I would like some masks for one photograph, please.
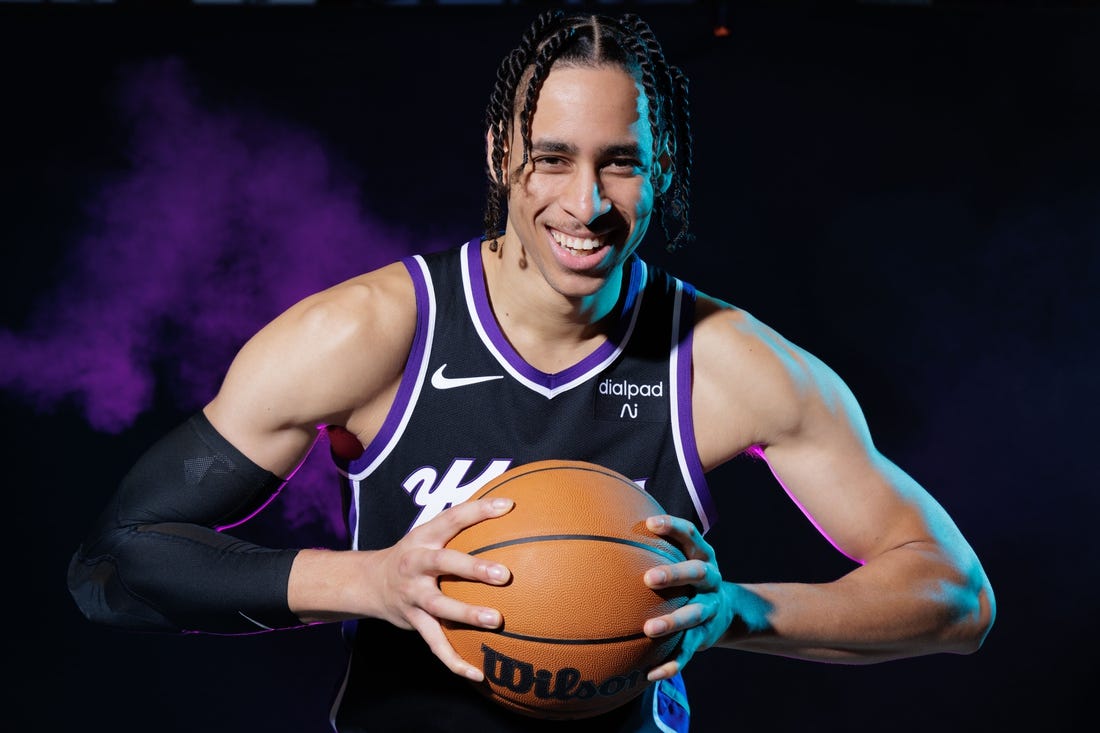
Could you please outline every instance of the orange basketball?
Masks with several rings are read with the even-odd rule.
[[[647,672],[672,657],[680,640],[679,634],[652,640],[641,631],[645,620],[676,610],[690,599],[686,588],[657,593],[643,584],[644,571],[656,566],[685,560],[680,549],[645,528],[646,517],[664,513],[660,504],[631,480],[607,468],[581,461],[547,460],[516,466],[485,486],[474,498],[500,496],[513,499],[516,505],[508,514],[476,524],[457,535],[447,546],[506,565],[512,571],[511,583],[501,587],[450,577],[440,578],[442,592],[465,602],[497,608],[504,618],[501,629],[487,630],[460,624],[444,623],[445,635],[462,658],[484,670],[485,678],[476,688],[510,710],[539,718],[564,719],[591,717],[618,707],[645,691]]]

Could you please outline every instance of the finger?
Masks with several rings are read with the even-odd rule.
[[[656,515],[647,519],[647,528],[654,533],[671,540],[682,548],[687,558],[712,561],[714,557],[713,549],[702,536],[695,524],[685,519],[668,515]]]
[[[411,614],[410,621],[414,628],[426,642],[433,653],[449,670],[458,675],[477,682],[483,681],[484,677],[482,670],[462,658],[453,648],[447,639],[438,621],[427,613],[419,612]]]
[[[498,497],[496,498],[464,502],[451,507],[430,521],[413,531],[421,535],[421,541],[440,546],[444,545],[464,529],[485,520],[501,516],[513,508],[514,502],[510,499]]]
[[[647,586],[655,590],[689,585],[701,589],[709,589],[714,583],[717,575],[712,570],[712,566],[701,560],[690,560],[684,562],[668,565],[657,566],[646,571],[643,579]]]
[[[672,660],[655,668],[647,673],[647,680],[652,682],[673,677],[680,669],[680,665],[678,661]]]
[[[418,575],[451,576],[478,581],[493,585],[504,585],[511,579],[510,571],[506,566],[455,550],[442,548],[421,551],[410,555],[408,570]]]
[[[653,637],[666,636],[690,629],[705,623],[713,617],[713,611],[706,605],[699,603],[690,603],[671,613],[649,619],[644,623],[643,630],[648,636]]]
[[[501,615],[498,610],[489,607],[472,605],[454,599],[440,592],[425,600],[422,608],[435,618],[457,622],[481,628],[492,629],[499,628],[502,622]]]

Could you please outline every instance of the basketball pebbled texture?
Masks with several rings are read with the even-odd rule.
[[[476,689],[508,709],[538,718],[567,719],[591,717],[620,706],[645,691],[647,672],[674,656],[681,634],[651,640],[641,631],[645,620],[674,611],[690,600],[690,589],[650,590],[641,579],[647,569],[685,560],[679,548],[645,528],[646,517],[665,513],[659,503],[629,479],[607,468],[581,461],[547,460],[516,466],[485,486],[473,499],[497,496],[513,499],[516,505],[508,514],[482,522],[461,532],[446,546],[508,566],[512,573],[511,583],[499,587],[447,576],[439,579],[443,593],[465,602],[499,609],[504,625],[494,631],[444,621],[443,628],[450,643],[465,660],[484,670],[485,680]]]

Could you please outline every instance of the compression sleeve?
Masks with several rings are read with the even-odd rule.
[[[224,534],[219,529],[239,523],[272,500],[284,484],[283,480],[252,462],[215,430],[201,411],[151,446],[124,477],[110,503],[72,558],[68,570],[68,587],[81,612],[92,621],[122,628],[146,631],[188,631],[221,634],[242,634],[304,625],[288,608],[287,589],[291,565],[298,550],[279,550],[261,547]]]

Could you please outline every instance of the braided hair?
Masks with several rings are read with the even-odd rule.
[[[692,147],[687,79],[679,68],[668,63],[650,25],[631,12],[617,19],[599,15],[568,15],[560,9],[541,13],[526,30],[517,46],[501,62],[486,111],[486,127],[493,145],[487,160],[490,185],[484,219],[484,238],[492,239],[500,235],[509,184],[516,177],[506,176],[503,168],[506,146],[516,119],[523,146],[520,169],[527,164],[531,146],[530,125],[540,89],[555,61],[577,66],[617,65],[637,76],[647,97],[654,161],[664,154],[666,143],[672,154],[670,187],[658,197],[659,220],[668,242],[667,249],[672,252],[694,238],[689,232],[689,206]],[[659,171],[654,165],[651,173],[656,190]]]

